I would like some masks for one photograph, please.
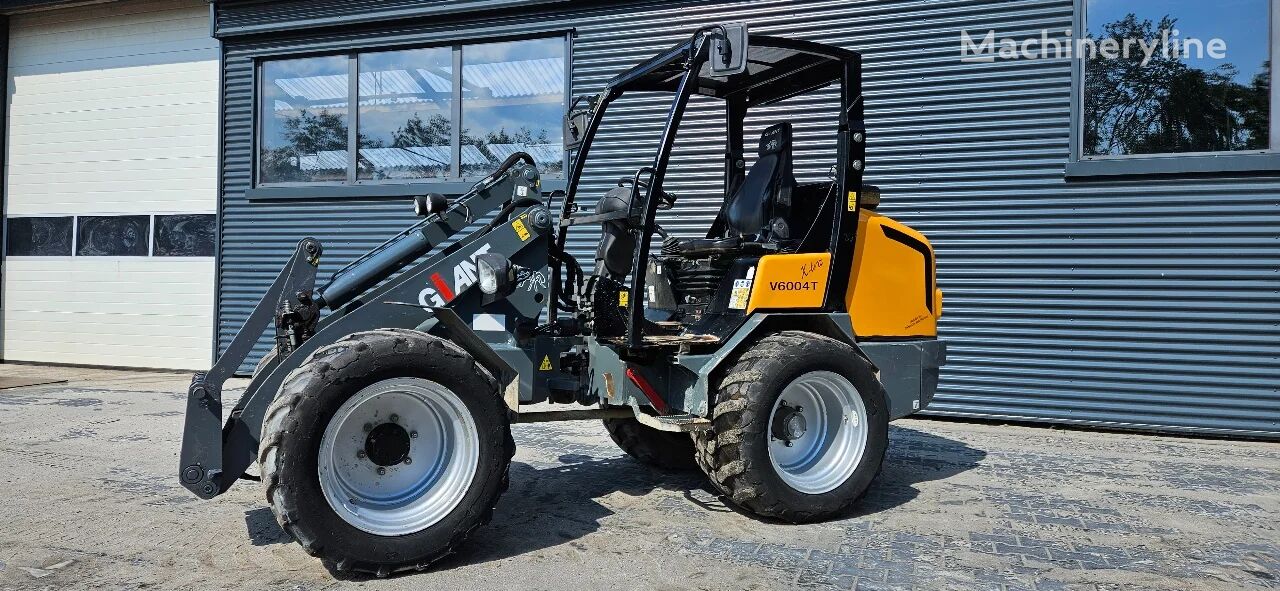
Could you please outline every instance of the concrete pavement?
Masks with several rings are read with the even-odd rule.
[[[1178,589],[1280,589],[1280,444],[919,420],[895,421],[884,470],[857,511],[834,522],[797,526],[763,522],[736,512],[710,491],[700,474],[654,473],[620,454],[598,422],[521,425],[513,429],[519,449],[495,521],[433,571],[384,580],[338,579],[296,547],[274,522],[256,483],[244,482],[213,502],[199,501],[178,486],[175,474],[187,375],[0,364],[0,376],[55,376],[68,382],[0,390],[0,589],[229,589],[457,589],[784,589]]]

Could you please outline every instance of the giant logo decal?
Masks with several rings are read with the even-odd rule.
[[[424,288],[419,295],[419,304],[425,307],[437,307],[445,305],[477,281],[476,255],[488,253],[492,246],[486,243],[473,252],[453,268],[453,278],[452,287],[439,272],[435,272],[430,275],[431,284]]]

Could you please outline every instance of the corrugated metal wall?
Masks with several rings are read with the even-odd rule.
[[[1280,182],[1275,176],[1169,177],[1134,180],[1065,181],[1070,123],[1070,64],[1062,60],[966,64],[958,60],[959,31],[995,29],[1003,36],[1036,36],[1042,27],[1059,32],[1072,26],[1072,0],[831,1],[640,3],[610,8],[539,8],[478,15],[475,20],[425,23],[410,20],[303,37],[227,38],[224,233],[219,317],[223,346],[298,238],[315,234],[329,244],[326,271],[373,245],[410,220],[404,199],[249,202],[242,197],[249,178],[252,55],[573,30],[573,92],[595,92],[615,73],[676,41],[697,25],[722,20],[746,20],[753,30],[840,45],[864,53],[869,136],[868,181],[883,187],[884,211],[927,233],[937,247],[940,285],[946,293],[941,336],[949,341],[949,362],[930,413],[1227,433],[1280,434],[1280,208]],[[705,227],[719,201],[720,137],[711,129],[719,111],[696,104],[678,140],[671,188],[682,196],[680,217],[665,224],[680,233]],[[601,135],[581,197],[587,203],[650,156],[665,102],[645,96],[614,113],[617,125]],[[794,119],[814,130],[800,140],[798,151],[814,161],[830,153],[820,116],[803,112]],[[592,236],[571,241],[579,254],[595,248]],[[821,177],[829,163],[812,164],[802,176]]]

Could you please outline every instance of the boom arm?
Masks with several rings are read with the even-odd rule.
[[[195,375],[189,388],[185,428],[179,468],[182,485],[204,499],[224,493],[254,460],[264,411],[286,374],[332,335],[385,327],[414,327],[431,317],[429,305],[449,305],[465,286],[441,302],[421,303],[421,286],[440,277],[436,269],[451,268],[464,253],[464,248],[490,236],[506,215],[540,207],[538,173],[528,154],[518,153],[440,213],[432,214],[335,274],[327,286],[314,290],[316,270],[323,248],[318,240],[305,238],[210,371]],[[222,387],[242,364],[274,316],[276,324],[277,357],[258,370],[223,426]],[[495,222],[470,234],[424,260],[392,282],[369,291],[490,212],[498,211]],[[503,249],[510,255],[534,242],[518,240]],[[335,311],[318,322],[321,305]],[[369,306],[374,303],[410,305]],[[311,341],[312,335],[325,336]]]

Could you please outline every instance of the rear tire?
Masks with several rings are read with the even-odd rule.
[[[888,417],[885,392],[871,365],[848,345],[828,337],[800,331],[787,331],[768,335],[749,348],[730,365],[713,392],[712,429],[695,434],[697,462],[715,486],[735,504],[755,514],[797,523],[824,520],[840,513],[861,499],[880,468],[887,444]],[[798,412],[806,416],[791,422],[785,420]]]
[[[273,346],[269,351],[262,356],[256,365],[254,371],[251,375],[251,377],[257,377],[267,365],[271,363],[277,357],[278,349]]]
[[[456,344],[416,331],[386,329],[352,334],[317,351],[287,377],[265,416],[259,461],[265,493],[279,524],[311,555],[320,557],[336,571],[358,571],[381,576],[412,569],[423,570],[458,547],[475,529],[489,521],[498,498],[507,489],[509,463],[515,451],[506,411],[493,378]]]
[[[604,424],[611,438],[623,451],[636,460],[649,466],[668,471],[678,471],[698,469],[694,459],[695,451],[693,440],[689,434],[681,432],[667,432],[647,427],[634,418],[622,418],[604,419]]]

